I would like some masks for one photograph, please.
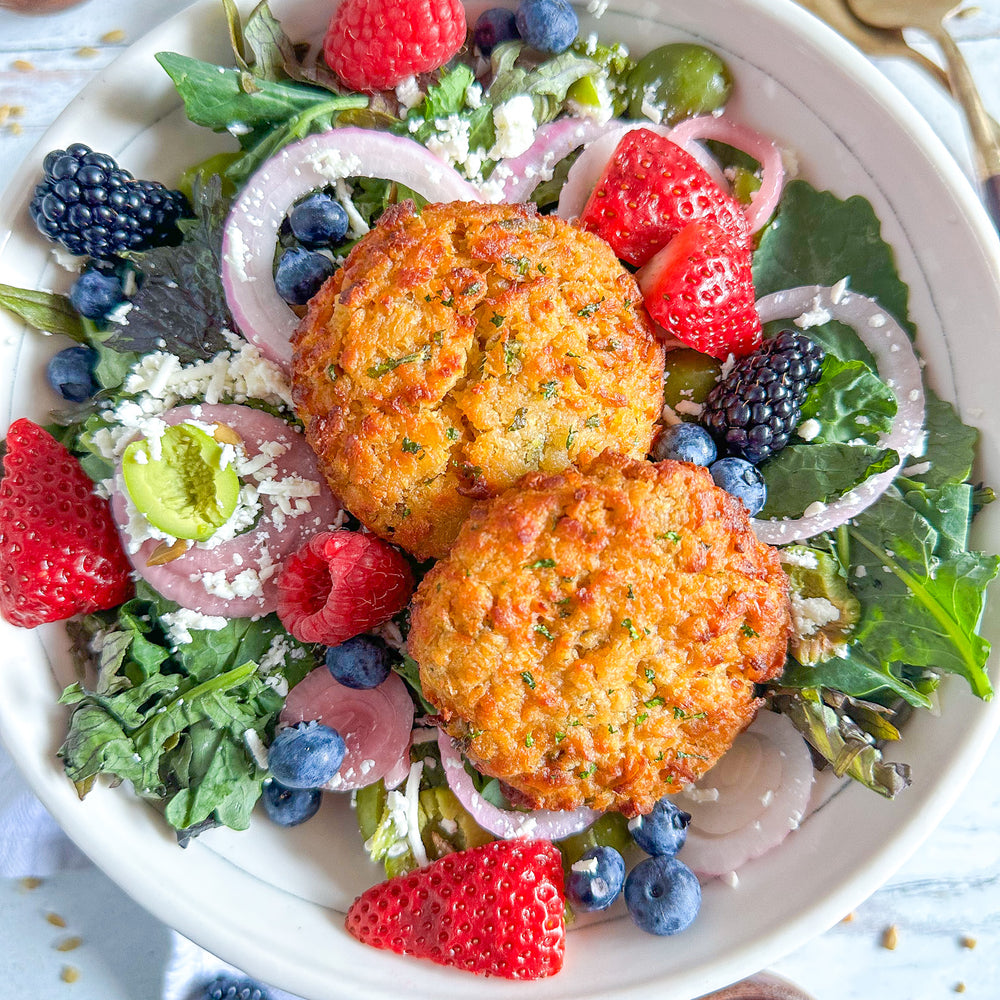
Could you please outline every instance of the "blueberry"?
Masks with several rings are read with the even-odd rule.
[[[622,855],[610,846],[597,846],[588,850],[572,865],[566,884],[566,892],[573,906],[580,911],[595,911],[607,909],[621,892],[625,877],[625,865]]]
[[[567,49],[576,38],[579,28],[577,15],[567,0],[522,0],[516,11],[516,26],[521,37],[528,45],[542,52],[554,54],[560,53]]]
[[[633,920],[640,929],[655,935],[672,935],[686,929],[696,917],[701,904],[701,888],[696,876],[685,864],[674,858],[657,856],[644,859],[629,873],[624,889],[625,901]]]
[[[474,42],[482,54],[488,56],[496,46],[504,42],[517,39],[519,35],[514,11],[505,8],[496,7],[485,10],[476,21],[474,29]]]
[[[268,993],[264,986],[248,978],[224,974],[219,976],[204,985],[203,991],[198,1000],[268,1000]]]
[[[682,422],[666,428],[655,443],[651,456],[656,461],[671,459],[687,462],[702,466],[707,466],[714,462],[717,454],[717,448],[711,435],[700,425],[689,422]]]
[[[47,367],[47,378],[53,389],[66,400],[73,402],[83,402],[95,394],[100,388],[94,376],[94,371],[97,361],[97,352],[83,345],[64,349],[53,356],[49,361]]]
[[[74,308],[81,316],[94,320],[102,320],[126,299],[121,283],[115,275],[95,270],[87,270],[77,280],[71,288],[69,297]]]
[[[275,287],[281,297],[291,304],[304,305],[317,293],[322,285],[334,272],[334,266],[328,258],[316,252],[297,247],[293,247],[285,251],[279,261],[275,276]]]
[[[312,248],[334,245],[343,240],[347,232],[349,224],[347,213],[340,203],[326,193],[318,192],[309,196],[294,206],[289,215],[289,225],[296,239],[305,246]]]
[[[268,816],[277,825],[291,827],[305,822],[317,813],[321,803],[321,791],[317,788],[299,789],[288,788],[271,779],[264,784],[262,796],[263,805]]]
[[[755,466],[743,459],[732,457],[727,457],[715,462],[708,469],[717,485],[742,501],[751,517],[757,515],[765,505],[767,492],[763,478]]]
[[[669,797],[663,797],[656,803],[650,813],[637,817],[629,822],[628,826],[633,839],[640,848],[650,855],[672,857],[680,850],[686,838],[690,815],[677,807]]]
[[[390,671],[389,655],[387,649],[380,643],[369,637],[361,635],[352,638],[337,646],[329,647],[326,653],[325,662],[333,678],[345,686],[356,689],[368,689],[375,688],[387,678]]]
[[[293,789],[318,788],[332,779],[339,769],[346,752],[344,740],[336,730],[312,720],[279,730],[269,749],[268,762],[273,778],[286,787]]]

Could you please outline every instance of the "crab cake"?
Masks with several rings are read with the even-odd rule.
[[[743,505],[714,484],[706,469],[673,460],[653,464],[606,453],[584,473],[530,474],[517,487],[474,509],[449,554],[425,576],[414,598],[408,647],[419,666],[424,696],[439,709],[445,726],[478,769],[505,781],[520,804],[561,810],[586,805],[631,816],[649,811],[658,799],[696,779],[714,764],[757,712],[754,684],[775,676],[783,668],[790,626],[788,586],[775,549],[756,541]]]
[[[453,203],[426,206],[419,214],[407,202],[389,211],[318,294],[293,339],[293,390],[296,408],[332,489],[367,527],[422,559],[445,555],[474,502],[496,494],[530,471],[554,472],[595,458],[606,446],[636,458],[646,455],[662,405],[663,353],[644,310],[637,284],[602,240],[526,206]]]

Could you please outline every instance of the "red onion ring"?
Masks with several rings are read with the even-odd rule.
[[[769,219],[779,201],[783,185],[784,171],[780,151],[772,141],[757,131],[724,117],[702,115],[681,122],[668,133],[670,139],[691,153],[694,140],[710,139],[722,142],[748,153],[762,164],[762,181],[760,189],[755,192],[745,212],[751,233],[758,231]]]
[[[788,717],[764,709],[747,729],[736,738],[733,745],[690,791],[678,793],[677,805],[691,815],[686,840],[678,855],[697,874],[704,876],[725,875],[776,846],[800,823],[807,810],[814,774],[812,759],[807,745]]]
[[[490,178],[502,179],[503,185],[501,200],[508,203],[525,202],[546,175],[550,176],[555,165],[581,145],[585,145],[607,132],[607,127],[587,118],[565,117],[542,125],[537,130],[531,146],[519,156],[499,161]]]
[[[344,791],[365,787],[384,777],[388,787],[393,787],[406,777],[410,765],[408,753],[414,713],[413,704],[405,684],[397,674],[391,673],[383,683],[372,689],[352,689],[337,682],[324,665],[314,669],[297,685],[290,690],[279,718],[281,725],[293,725],[299,722],[316,720],[337,730],[345,740],[347,751],[339,772],[323,788],[333,791]]]
[[[450,787],[461,803],[483,829],[503,839],[534,838],[558,840],[579,832],[592,824],[602,814],[585,807],[570,811],[535,810],[530,812],[521,812],[504,810],[489,803],[478,793],[471,778],[465,769],[462,757],[454,747],[451,738],[442,730],[437,737],[446,778]]]
[[[223,236],[221,273],[227,302],[240,331],[269,359],[287,367],[291,360],[290,338],[299,320],[275,289],[272,268],[279,228],[290,206],[307,193],[349,176],[387,177],[408,187],[432,201],[483,201],[480,193],[453,168],[412,139],[350,127],[313,135],[283,148],[254,174],[232,207]]]
[[[900,457],[900,465],[872,476],[844,495],[823,506],[822,510],[794,519],[772,520],[753,520],[752,525],[759,540],[772,545],[782,545],[830,530],[858,515],[882,495],[897,475],[907,457],[921,455],[924,444],[924,395],[919,361],[909,337],[895,319],[876,301],[860,294],[832,287],[815,285],[799,287],[774,293],[757,301],[761,322],[797,317],[810,310],[821,310],[854,330],[874,356],[880,375],[895,395],[898,409],[890,430],[879,437],[880,448],[896,450]]]

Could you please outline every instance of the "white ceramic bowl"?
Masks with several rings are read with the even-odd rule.
[[[741,869],[738,888],[715,882],[706,886],[701,917],[683,936],[663,939],[644,935],[623,918],[572,932],[564,972],[550,980],[526,984],[470,979],[464,974],[362,947],[344,932],[342,911],[356,893],[380,876],[363,855],[346,799],[329,796],[316,820],[290,831],[259,821],[247,834],[213,830],[182,851],[155,813],[122,789],[98,788],[81,803],[54,757],[66,723],[55,697],[72,676],[61,627],[24,631],[0,624],[0,734],[35,791],[74,840],[120,885],[159,918],[248,973],[314,1000],[378,998],[519,998],[650,997],[685,1000],[750,974],[834,923],[884,881],[924,839],[960,791],[998,726],[1000,702],[978,703],[959,680],[943,685],[941,717],[924,713],[907,728],[903,756],[913,765],[914,785],[892,804],[859,787],[848,787],[810,817],[780,848]],[[844,197],[858,192],[872,201],[911,293],[911,310],[937,391],[957,402],[965,419],[983,430],[979,477],[1000,484],[995,333],[1000,307],[1000,245],[965,178],[926,124],[860,55],[803,10],[780,0],[620,0],[598,21],[584,18],[584,30],[627,41],[636,53],[670,40],[694,39],[715,47],[729,61],[737,83],[730,113],[795,151],[803,177]],[[0,212],[0,281],[30,287],[66,287],[70,281],[32,230],[25,208],[45,151],[79,140],[117,156],[137,174],[172,181],[184,166],[220,148],[221,141],[186,123],[171,85],[152,58],[156,50],[171,49],[222,63],[229,61],[220,4],[202,0],[132,47],[68,107],[14,180]],[[4,426],[21,414],[41,419],[57,402],[44,386],[43,365],[53,346],[0,314],[0,414]],[[275,0],[272,6],[295,38],[322,32],[329,6],[306,0]],[[976,526],[978,547],[997,549],[1000,512],[987,510]],[[991,614],[984,628],[996,640],[999,615]]]

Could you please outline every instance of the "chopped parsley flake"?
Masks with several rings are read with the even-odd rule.
[[[526,568],[533,569],[550,569],[555,568],[555,560],[550,558],[542,558],[544,559],[539,559],[532,563],[526,564]]]
[[[681,535],[675,531],[667,531],[665,532],[654,535],[655,540],[668,540],[678,544],[681,539]]]
[[[631,618],[626,618],[621,622],[621,626],[627,630],[631,639],[635,640],[641,637],[638,630],[634,625]]]
[[[430,361],[432,348],[429,343],[419,350],[397,358],[388,358],[368,369],[366,373],[369,378],[379,378],[405,364]]]
[[[603,297],[599,301],[590,303],[577,311],[578,316],[586,318],[593,316],[598,310],[604,299]]]
[[[423,447],[420,443],[412,441],[404,436],[401,447],[403,452],[409,454],[415,454],[423,450]]]
[[[758,637],[759,633],[746,623],[741,626],[741,630],[745,636],[750,637]]]
[[[691,713],[690,714],[678,706],[673,706],[673,714],[675,719],[698,719],[705,718],[706,714],[705,712]]]
[[[536,683],[530,671],[524,670],[520,675],[523,682],[533,691],[536,687]]]
[[[644,671],[644,676],[647,681],[652,682],[655,678],[655,671],[651,668],[647,667]]]
[[[336,381],[338,375],[336,365],[332,364],[327,367],[327,376],[331,382]]]
[[[526,426],[527,407],[519,407],[516,411],[512,420],[507,429],[509,431],[516,431],[522,429]]]
[[[508,372],[513,371],[520,371],[521,367],[520,354],[521,356],[522,345],[515,339],[511,338],[506,341],[504,345],[504,359],[505,367]]]
[[[529,748],[533,746],[534,742],[533,735],[529,733],[525,738],[524,745]]]
[[[553,641],[555,637],[545,624],[537,624],[533,626],[533,630],[541,635],[549,641]]]
[[[687,758],[702,760],[707,760],[708,758],[704,755],[689,753],[678,750],[675,752],[675,756],[679,759],[689,759]]]
[[[547,400],[550,400],[555,397],[558,389],[558,381],[554,380],[549,380],[541,385],[540,388],[543,398]]]
[[[630,600],[635,600],[635,595],[632,586],[629,584],[627,588],[627,598]]]
[[[644,723],[648,717],[648,713],[643,713],[635,717],[635,723],[638,725]]]
[[[446,430],[446,436],[450,441],[454,441],[458,440],[459,436],[458,430],[454,427],[448,427]]]
[[[561,742],[565,738],[567,734],[563,732],[558,732],[553,735],[557,744]]]
[[[588,429],[593,429],[598,427],[600,422],[599,414],[591,414],[586,420],[584,426]]]
[[[578,777],[585,779],[594,774],[597,768],[596,764],[591,762],[583,770],[578,773]]]
[[[474,282],[463,289],[462,295],[466,296],[475,295],[483,291],[484,287],[483,282]]]
[[[656,696],[643,702],[645,706],[650,708],[663,706],[664,702],[664,698],[661,696]]]
[[[506,317],[502,314],[495,313],[491,316],[490,321],[495,327],[499,328],[504,322]]]
[[[566,448],[568,451],[571,447],[575,438],[577,432],[575,428],[570,428],[566,440]]]

